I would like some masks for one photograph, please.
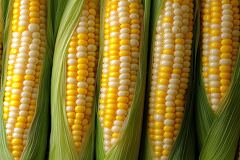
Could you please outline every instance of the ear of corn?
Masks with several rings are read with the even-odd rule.
[[[239,1],[234,0],[226,1],[219,1],[221,0],[213,1],[205,0],[201,2],[201,52],[198,57],[199,61],[198,70],[197,96],[196,103],[196,116],[197,132],[199,143],[199,147],[201,150],[200,155],[200,159],[209,159],[213,160],[234,159],[235,155],[237,155],[237,148],[240,131],[240,126],[238,125],[240,121],[239,117],[240,111],[239,105],[240,105],[239,97],[240,91],[239,89],[240,85],[239,81],[240,75],[239,66],[240,68],[239,51],[239,36],[240,30]]]
[[[50,141],[50,152],[49,159],[53,160],[66,159],[72,160],[79,159],[93,159],[94,144],[95,110],[94,106],[95,90],[95,77],[97,64],[98,52],[99,26],[99,9],[98,0],[72,0],[67,2],[66,7],[61,20],[57,37],[54,58],[52,74],[51,102],[52,122],[52,127]]]
[[[1,138],[0,139],[0,151],[1,159],[11,160],[24,159],[44,159],[47,146],[49,107],[49,97],[51,61],[52,52],[48,41],[47,32],[50,40],[52,35],[49,23],[47,17],[51,16],[49,12],[46,11],[50,9],[50,1],[40,0],[32,2],[24,0],[12,0],[8,1],[4,1],[4,6],[9,8],[4,12],[5,14],[4,44],[4,48],[2,78],[0,104],[0,117]]]
[[[100,35],[100,54],[98,72],[98,90],[99,96],[97,117],[97,141],[96,143],[97,159],[112,159],[116,160],[127,159],[137,159],[138,157],[139,147],[141,135],[142,116],[144,100],[145,80],[147,51],[148,28],[150,5],[150,0],[119,0],[115,1],[111,0],[101,0],[101,19],[100,24],[101,28]]]
[[[144,159],[195,159],[195,144],[192,117],[193,119],[193,100],[194,78],[195,70],[194,63],[198,45],[198,32],[197,24],[194,28],[194,23],[198,21],[198,5],[197,1],[177,1],[165,0],[163,1],[153,1],[152,18],[151,45],[151,54],[149,80],[149,93],[147,102],[148,110],[146,114],[146,118],[148,117],[145,124],[146,130],[143,149],[143,155]]]

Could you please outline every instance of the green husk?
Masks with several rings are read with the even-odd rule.
[[[4,1],[0,0],[0,32],[1,30],[0,44],[2,47],[3,48],[2,44],[3,40],[3,32],[4,28],[3,30],[4,23],[3,25],[4,19],[3,21],[4,17],[4,10],[3,6],[4,8],[3,2]],[[0,54],[0,71],[2,67],[2,49],[0,52],[1,56]],[[0,73],[1,75],[1,70]],[[1,80],[1,76],[0,78]]]
[[[53,56],[52,47],[52,33],[51,14],[52,13],[48,12],[47,23],[47,35],[46,52],[43,57],[43,65],[40,78],[39,90],[37,100],[36,113],[30,128],[28,137],[26,145],[21,156],[21,160],[27,160],[31,159],[38,160],[43,160],[45,157],[47,146],[48,141],[49,115],[50,93],[49,89],[50,87],[51,66],[52,62],[52,54]],[[5,160],[13,160],[13,158],[9,150],[8,150],[6,138],[5,127],[3,119],[3,99],[4,91],[6,80],[5,73],[7,73],[7,66],[8,56],[10,46],[11,34],[11,30],[12,8],[13,0],[3,0],[3,6],[8,8],[4,8],[4,17],[5,23],[4,30],[4,34],[3,47],[4,45],[3,54],[3,68],[1,74],[2,78],[1,82],[0,109],[0,128],[1,132],[0,141],[0,159]],[[47,10],[50,11],[51,9],[51,0],[47,0]]]
[[[2,15],[3,13],[2,17],[5,23],[7,11],[8,10],[8,6],[9,2],[5,0],[1,0],[1,3]]]
[[[53,18],[52,20],[53,24],[53,28],[54,32],[53,34],[55,39],[57,36],[57,35],[59,27],[63,14],[64,11],[68,1],[71,1],[69,0],[54,0],[52,1],[53,5],[53,9],[51,10],[52,12]]]
[[[145,87],[146,78],[147,60],[147,53],[148,55],[147,49],[148,43],[146,43],[148,39],[148,33],[150,10],[150,6],[151,0],[144,0],[142,1],[144,9],[143,25],[141,33],[141,42],[140,55],[139,72],[137,78],[136,90],[135,93],[132,105],[126,118],[123,130],[120,137],[116,143],[107,153],[104,151],[103,138],[103,129],[101,126],[99,118],[97,118],[96,151],[96,160],[121,160],[125,159],[134,160],[138,158],[140,143],[142,124],[142,119],[144,103]],[[103,51],[104,43],[103,45],[104,39],[103,41],[104,30],[103,32],[104,24],[104,17],[106,0],[101,0],[100,25],[101,30],[100,31],[100,55],[99,59],[97,79],[98,83],[97,89],[97,93],[100,93],[100,83],[102,68]],[[96,103],[98,106],[97,98]]]
[[[64,10],[58,31],[54,54],[52,75],[51,98],[51,111],[52,115],[51,122],[52,127],[50,139],[50,149],[49,160],[65,160],[86,159],[88,160],[93,159],[94,145],[95,116],[95,114],[92,115],[92,119],[90,123],[90,127],[88,132],[86,133],[85,137],[81,146],[80,152],[77,151],[74,144],[72,136],[67,119],[66,115],[65,104],[65,92],[66,76],[67,48],[71,37],[77,26],[79,20],[80,14],[84,4],[85,0],[69,0],[66,4],[65,10]],[[95,108],[93,108],[93,113],[95,113]],[[98,2],[97,0],[92,1]]]
[[[239,87],[240,89],[240,56],[238,56],[232,76],[232,80],[228,91],[220,103],[218,111],[215,114],[212,110],[207,98],[205,90],[204,85],[202,74],[201,54],[199,50],[198,58],[197,83],[196,87],[198,92],[196,98],[196,122],[197,130],[198,142],[200,153],[199,159],[204,160],[219,160],[234,159],[235,156],[238,150],[238,142],[240,134],[240,117],[239,119],[240,111],[240,103],[239,98],[240,92]]]
[[[198,49],[199,33],[199,7],[198,0],[194,1],[194,24],[192,50],[191,68],[189,86],[186,97],[185,111],[184,118],[181,125],[181,128],[178,135],[170,154],[169,157],[170,160],[192,160],[196,158],[196,154],[195,133],[193,120],[194,104],[195,77],[196,71],[195,73],[196,67],[196,58]],[[161,14],[161,10],[165,1],[166,0],[154,0],[152,5],[151,26],[153,26],[150,31],[151,35],[150,40],[150,44],[152,44],[151,49],[151,55],[149,64],[151,64],[153,60],[153,43],[155,38],[156,32],[155,28],[156,28],[158,18]],[[153,160],[154,158],[150,138],[147,131],[147,120],[148,112],[147,107],[145,111],[144,131],[142,143],[142,154],[141,159],[148,160]],[[152,83],[151,82],[151,75],[152,71],[151,65],[149,65],[149,72],[148,84]],[[149,104],[149,100],[150,86],[148,88],[146,99],[146,106]]]

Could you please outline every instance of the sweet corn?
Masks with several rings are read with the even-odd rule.
[[[175,141],[176,141],[184,115],[187,93],[190,75],[192,50],[193,26],[193,10],[194,4],[192,0],[175,1],[167,0],[162,3],[162,8],[156,21],[156,25],[154,29],[152,56],[150,94],[149,98],[148,121],[148,129],[147,133],[150,139],[150,144],[152,152],[152,159],[159,159],[163,160],[168,159]]]
[[[212,2],[208,0],[205,0],[201,2],[202,7],[201,11],[202,19],[202,62],[202,73],[205,89],[208,96],[209,102],[213,111],[215,112],[218,110],[218,106],[221,100],[227,92],[230,85],[234,66],[236,62],[239,45],[239,28],[240,30],[239,21],[239,3],[237,0],[225,1],[216,1]]]
[[[47,1],[43,0],[30,1],[24,0],[13,0],[11,5],[13,6],[11,11],[12,18],[10,24],[11,33],[9,42],[10,44],[7,49],[10,52],[7,54],[6,69],[6,83],[3,89],[4,90],[3,103],[3,112],[4,122],[6,129],[6,135],[8,148],[14,159],[18,160],[21,157],[29,136],[29,131],[36,113],[39,88],[43,64],[43,58],[46,51],[46,32],[47,10]]]
[[[66,6],[62,16],[61,22],[55,22],[60,23],[57,36],[55,49],[54,53],[52,75],[51,102],[52,106],[52,130],[50,138],[50,145],[49,160],[63,160],[67,159],[71,160],[80,159],[93,159],[94,154],[94,133],[95,109],[94,107],[95,97],[96,73],[98,56],[99,40],[99,8],[97,0],[85,0],[81,1],[70,1],[66,2]]]
[[[105,151],[109,151],[112,146],[118,141],[121,131],[126,119],[129,110],[132,104],[136,85],[136,79],[139,67],[139,61],[141,34],[140,35],[141,30],[143,13],[141,1],[137,0],[130,1],[120,0],[116,1],[112,0],[106,0],[106,12],[104,18],[104,46],[102,70],[100,97],[99,103],[100,103],[98,114],[103,128],[104,140],[104,147]]]

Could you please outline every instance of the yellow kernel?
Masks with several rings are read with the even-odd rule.
[[[12,140],[12,145],[21,145],[23,141],[24,140],[15,138],[13,139]]]
[[[71,127],[74,123],[74,119],[69,118],[68,121],[68,123]]]
[[[230,80],[223,79],[219,81],[221,82],[220,83],[223,85],[229,86],[230,84]]]
[[[67,115],[68,118],[70,118],[74,119],[75,117],[75,113],[73,112],[68,112]]]
[[[19,94],[12,94],[11,97],[12,100],[16,100],[16,101],[20,99],[21,97],[21,95]]]
[[[80,120],[84,118],[84,114],[82,113],[76,113],[76,119],[80,119]]]
[[[231,77],[231,73],[225,73],[227,72],[223,73],[220,73],[220,77],[226,79],[230,79]]]
[[[162,153],[164,157],[165,156],[168,156],[169,155],[169,151],[165,149],[164,149]]]
[[[76,97],[74,96],[66,96],[66,100],[69,101],[75,101],[76,99]]]
[[[180,44],[184,44],[184,39],[177,38],[179,39],[175,39],[175,43]]]
[[[230,39],[223,39],[221,42],[222,45],[231,45],[232,44],[232,40]]]
[[[83,113],[85,111],[85,107],[83,106],[76,106],[75,111],[79,113]]]
[[[173,113],[165,113],[165,118],[168,119],[174,119],[175,118],[175,114]]]
[[[123,121],[125,120],[125,116],[116,116],[116,120]]]
[[[79,94],[87,94],[87,89],[81,88],[79,88],[77,89]]]
[[[232,46],[228,45],[224,45],[220,48],[221,52],[228,53],[232,52]]]
[[[18,101],[13,100],[10,102],[10,106],[16,106],[16,107],[20,105],[20,102]]]
[[[21,145],[13,145],[12,148],[13,150],[18,151],[22,151],[24,147]]]
[[[222,72],[231,72],[232,69],[231,66],[220,66],[219,70]]]
[[[173,137],[173,133],[169,132],[165,132],[164,135],[165,138],[169,138],[172,139]]]
[[[127,110],[128,109],[128,105],[124,103],[118,103],[117,106],[117,108]]]
[[[13,149],[12,154],[15,158],[16,160],[16,158],[20,158],[22,150],[14,150]]]
[[[232,54],[228,53],[223,53],[219,56],[222,58],[230,59],[232,56]]]
[[[112,122],[108,121],[104,121],[104,127],[111,128],[112,124]]]
[[[119,137],[119,133],[113,133],[112,136],[112,138],[118,138]]]
[[[17,119],[18,123],[19,122],[25,123],[27,119],[25,117],[21,116],[20,115]]]
[[[73,124],[71,128],[73,129],[71,130],[81,130],[82,128],[82,126],[80,125],[74,124],[74,126]]]
[[[220,92],[219,88],[209,88],[209,91],[215,93],[220,93]]]
[[[210,74],[218,74],[219,72],[220,71],[216,68],[210,68],[209,71]]]
[[[118,97],[117,101],[121,103],[128,103],[129,102],[129,98],[127,97]]]

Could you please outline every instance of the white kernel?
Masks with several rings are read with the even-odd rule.
[[[9,117],[14,118],[15,118],[19,115],[15,112],[10,111],[9,113]]]
[[[164,121],[164,125],[166,125],[170,126],[174,125],[174,120],[169,119],[165,119]]]
[[[115,120],[114,123],[114,125],[119,126],[119,127],[123,125],[123,122],[118,120]]]
[[[31,69],[26,69],[25,73],[29,75],[34,75],[35,73],[35,71]]]
[[[22,134],[14,133],[13,134],[13,138],[22,138],[24,136]]]
[[[20,104],[19,109],[21,110],[25,110],[26,112],[29,108],[29,105],[27,104]]]
[[[15,74],[24,74],[25,73],[23,69],[19,68],[15,68],[14,71]]]
[[[129,80],[120,80],[120,84],[123,85],[128,85],[132,82]]]
[[[78,51],[76,54],[77,58],[86,57],[87,56],[87,52],[83,51]]]
[[[28,31],[35,32],[39,30],[39,25],[35,24],[29,24],[28,29],[30,30]]]
[[[87,102],[83,99],[77,99],[76,102],[77,105],[85,105],[86,103]]]
[[[231,65],[232,64],[232,60],[230,59],[220,59],[220,60],[219,64],[222,65]]]
[[[19,114],[19,116],[27,116],[28,114],[28,112],[26,111],[20,111]]]
[[[155,114],[154,116],[154,120],[158,121],[162,121],[164,118],[164,116],[159,114]]]
[[[31,93],[29,92],[22,92],[21,95],[23,97],[28,97],[28,99],[31,95]]]
[[[119,79],[129,79],[130,78],[130,74],[126,73],[122,73],[124,74],[120,74]]]
[[[31,63],[37,63],[38,62],[38,58],[35,58],[31,57],[27,60]]]
[[[68,77],[67,79],[67,83],[76,83],[76,79],[71,77]]]
[[[24,80],[23,84],[26,86],[33,87],[34,86],[34,82],[29,80]]]
[[[31,92],[32,91],[32,87],[30,86],[24,86],[23,89],[23,91],[26,91]],[[30,82],[25,82],[25,85],[29,83]]]
[[[130,29],[126,28],[123,28],[121,29],[120,30],[121,35],[123,33],[130,33]]]
[[[10,118],[12,117],[8,118],[7,122],[13,124],[16,122],[16,118]]]
[[[166,101],[165,103],[166,107],[171,107],[175,106],[175,103],[171,101]]]
[[[122,109],[118,109],[116,113],[118,115],[127,115],[127,111],[126,111]]]
[[[126,62],[130,62],[131,61],[131,57],[129,56],[121,56],[120,59],[120,61]]]
[[[111,134],[112,132],[110,131],[112,130],[108,128],[104,128],[104,134]]]
[[[6,129],[7,134],[9,130],[11,134],[12,131],[10,130],[14,128],[14,125],[10,123],[7,123],[6,125],[7,131]]]
[[[112,132],[119,132],[120,131],[120,127],[116,126],[113,126],[112,128]]]
[[[73,107],[71,106],[67,106],[66,109],[67,112],[74,111]]]

